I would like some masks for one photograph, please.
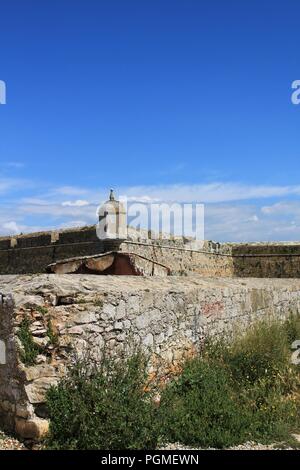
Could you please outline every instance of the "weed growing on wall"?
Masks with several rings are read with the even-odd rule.
[[[59,340],[58,337],[57,332],[56,334],[53,328],[51,320],[49,319],[47,323],[47,335],[49,339],[51,344],[55,346],[58,345]]]
[[[30,330],[30,321],[28,318],[24,318],[21,323],[18,331],[17,335],[22,345],[22,348],[19,353],[22,361],[26,366],[34,365],[36,358],[39,353],[39,347],[34,343],[32,334]]]
[[[48,309],[47,308],[42,306],[36,305],[35,307],[36,311],[42,314],[42,315],[46,315],[48,313]]]

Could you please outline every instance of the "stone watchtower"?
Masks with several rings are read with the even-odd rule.
[[[127,220],[125,207],[121,202],[116,200],[114,194],[114,192],[111,188],[110,193],[109,200],[104,203],[98,210],[99,221],[97,227],[97,232],[98,238],[104,243],[104,251],[118,251],[122,242],[127,239]]]

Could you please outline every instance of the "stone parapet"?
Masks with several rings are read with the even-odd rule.
[[[161,374],[171,374],[178,370],[183,359],[199,350],[208,336],[229,335],[237,329],[245,330],[249,325],[257,320],[273,317],[283,319],[293,312],[300,312],[300,279],[238,279],[171,276],[163,278],[149,277],[44,274],[46,275],[16,275],[0,276],[0,341],[5,345],[6,363],[0,365],[0,421],[6,428],[14,431],[26,439],[39,439],[47,430],[47,413],[45,407],[45,394],[49,387],[56,384],[66,373],[68,366],[77,358],[88,354],[93,361],[100,361],[104,350],[113,358],[128,354],[134,345],[139,344],[151,355],[149,373],[153,379]],[[25,318],[34,343],[39,349],[32,365],[24,365],[24,345],[20,339],[19,330]]]

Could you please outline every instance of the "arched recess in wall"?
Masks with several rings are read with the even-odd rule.
[[[4,341],[0,340],[0,365],[2,365],[6,364],[6,346]]]

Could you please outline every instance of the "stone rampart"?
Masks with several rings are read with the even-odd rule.
[[[0,276],[0,338],[2,354],[5,348],[5,361],[0,362],[0,421],[7,428],[28,439],[39,439],[47,429],[47,415],[45,407],[45,393],[50,386],[58,382],[75,356],[79,357],[88,353],[94,361],[100,361],[103,347],[110,356],[119,356],[129,353],[131,344],[141,344],[150,355],[152,365],[148,372],[154,377],[158,371],[174,372],[184,357],[193,354],[202,346],[206,336],[232,332],[236,329],[244,329],[258,319],[283,318],[294,312],[298,312],[300,307],[300,279],[241,279],[170,276],[165,278],[120,276],[70,275],[44,275]],[[24,364],[23,354],[26,347],[20,339],[20,328],[25,320],[39,351],[33,365]]]
[[[285,243],[221,244],[206,241],[200,250],[196,242],[184,238],[151,240],[142,237],[133,232],[135,236],[130,236],[120,247],[121,251],[135,253],[165,265],[169,267],[173,275],[187,275],[196,274],[212,277],[261,277],[300,278],[300,243]],[[47,232],[8,238],[0,237],[0,274],[24,274],[43,273],[48,265],[60,260],[82,256],[87,256],[102,253],[104,249],[103,244],[97,237],[95,226],[57,232]]]

